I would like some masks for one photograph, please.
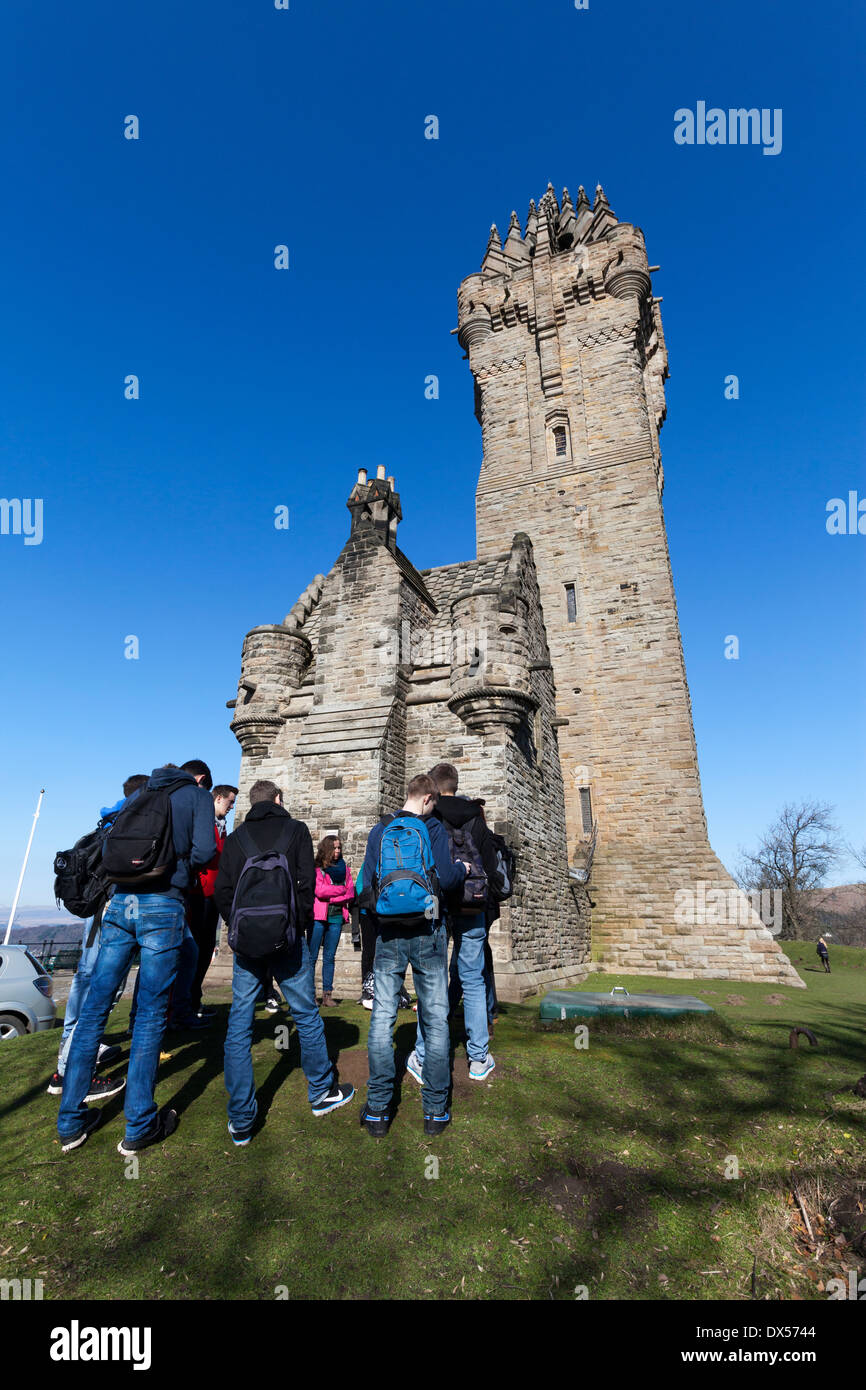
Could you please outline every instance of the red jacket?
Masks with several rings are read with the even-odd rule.
[[[215,821],[214,826],[214,832],[216,847],[216,853],[210,862],[198,873],[196,885],[205,896],[209,898],[213,896],[219,865],[220,856],[226,841],[226,836],[220,834],[219,828]]]

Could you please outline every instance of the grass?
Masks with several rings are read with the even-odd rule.
[[[717,1009],[716,1017],[591,1025],[588,1049],[575,1049],[573,1024],[540,1024],[535,1001],[505,1006],[492,1044],[498,1067],[486,1084],[468,1082],[463,1044],[457,1042],[453,1127],[436,1141],[424,1138],[419,1087],[403,1077],[396,1120],[387,1139],[375,1142],[359,1128],[369,1014],[348,1000],[324,1018],[330,1049],[360,1093],[351,1105],[318,1120],[310,1114],[294,1031],[288,1052],[274,1048],[274,1028],[286,1019],[257,1014],[253,1061],[265,1123],[245,1150],[228,1141],[221,1062],[227,998],[209,1035],[189,1035],[160,1065],[157,1101],[178,1108],[182,1124],[169,1141],[140,1155],[137,1178],[114,1148],[123,1131],[122,1096],[105,1103],[106,1122],[82,1149],[61,1156],[56,1131],[57,1100],[46,1093],[59,1033],[18,1040],[0,1049],[0,1277],[42,1278],[45,1298],[236,1299],[423,1297],[571,1299],[582,1285],[592,1299],[826,1298],[825,1280],[863,1267],[866,1232],[863,1162],[866,1103],[851,1090],[865,1070],[866,950],[835,948],[831,977],[819,972],[810,944],[785,947],[809,985],[807,991],[735,982],[592,976],[583,987],[698,993]],[[795,1024],[813,1029],[820,1047],[788,1048],[788,1033]],[[125,1000],[112,1015],[108,1037],[119,1042],[129,1013]],[[398,1049],[410,1050],[415,1026],[400,1015]],[[809,1219],[809,1239],[794,1188]]]

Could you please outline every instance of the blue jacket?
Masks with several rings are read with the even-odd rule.
[[[465,876],[465,870],[462,864],[453,864],[447,832],[441,822],[432,815],[423,818],[419,817],[428,832],[441,894],[445,895],[462,886]],[[369,833],[360,879],[364,885],[372,885],[378,863],[380,844],[387,823],[380,820]],[[395,814],[404,814],[400,810]]]
[[[160,893],[182,900],[192,881],[191,871],[203,867],[212,860],[214,853],[214,812],[212,795],[197,784],[193,775],[176,768],[162,767],[153,771],[146,786],[152,788],[181,783],[170,795],[173,840],[177,860],[175,868],[169,879],[148,886],[148,893]],[[131,801],[139,792],[135,791],[127,801]]]

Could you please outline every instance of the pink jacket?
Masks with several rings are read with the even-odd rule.
[[[317,865],[314,907],[314,921],[326,921],[330,905],[341,905],[344,922],[348,922],[349,916],[347,904],[354,896],[354,886],[350,868],[347,864],[345,885],[334,884],[325,872]]]

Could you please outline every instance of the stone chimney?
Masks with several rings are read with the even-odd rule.
[[[359,469],[357,481],[348,498],[347,505],[352,515],[351,534],[356,533],[360,528],[369,527],[377,533],[382,543],[393,553],[396,549],[396,530],[402,515],[399,495],[396,491],[394,477],[386,477],[385,465],[378,465],[376,477],[368,482],[367,469]]]

